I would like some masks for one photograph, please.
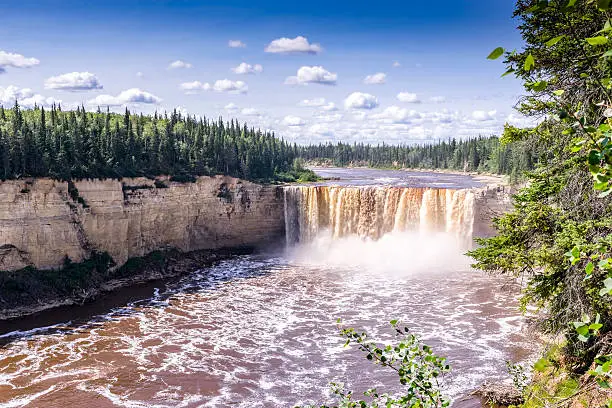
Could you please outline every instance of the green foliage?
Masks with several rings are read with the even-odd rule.
[[[131,114],[128,110],[122,115],[105,112],[86,112],[84,108],[78,108],[74,111],[62,111],[59,106],[54,106],[48,112],[43,109],[22,110],[17,103],[12,109],[3,109],[0,118],[0,179],[15,179],[25,177],[49,177],[65,180],[87,178],[115,178],[139,176],[150,177],[161,175],[172,175],[174,180],[195,180],[195,176],[203,175],[224,174],[256,181],[269,181],[275,179],[276,174],[290,170],[296,155],[296,148],[277,138],[274,134],[250,128],[233,120],[225,122],[221,119],[214,121],[189,116],[185,117],[175,111],[170,114],[148,116]]]
[[[567,366],[576,373],[588,372],[602,389],[609,387],[612,352],[609,340],[612,330],[612,304],[609,297],[612,293],[612,203],[609,196],[612,192],[612,66],[609,58],[612,54],[610,0],[518,0],[515,12],[525,44],[523,51],[504,54],[507,69],[523,81],[527,93],[518,109],[525,114],[542,118],[541,124],[528,133],[512,130],[506,139],[511,142],[528,137],[549,144],[552,154],[528,178],[530,184],[516,196],[515,210],[496,221],[500,236],[480,241],[482,247],[471,252],[479,268],[519,277],[526,281],[522,304],[535,304],[548,314],[544,327],[554,333],[563,333],[568,341],[564,350]],[[548,364],[540,359],[535,370],[547,370]]]
[[[530,146],[518,144],[500,144],[500,140],[496,137],[478,137],[467,140],[458,140],[442,141],[436,144],[414,145],[403,145],[397,146],[384,144],[375,146],[360,144],[323,144],[298,147],[298,156],[308,161],[330,163],[336,166],[344,167],[350,165],[383,168],[413,168],[446,169],[465,171],[475,171],[509,175],[519,178],[524,171],[532,169],[535,162],[539,160],[539,153]]]
[[[395,333],[400,339],[396,345],[380,345],[370,340],[366,332],[356,332],[354,328],[342,328],[341,335],[346,338],[345,347],[355,343],[361,351],[365,353],[367,359],[376,364],[394,371],[398,376],[402,389],[401,393],[397,395],[379,391],[375,387],[363,392],[364,399],[357,398],[352,391],[346,391],[342,384],[332,383],[332,392],[338,401],[332,405],[321,405],[320,408],[361,408],[369,407],[374,408],[385,407],[428,408],[448,407],[451,403],[440,391],[438,379],[451,369],[445,358],[435,355],[430,347],[422,343],[415,335],[410,333],[407,327],[401,328],[396,320],[391,320],[391,325]]]

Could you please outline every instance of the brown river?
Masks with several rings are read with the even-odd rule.
[[[453,369],[442,381],[443,389],[457,407],[478,407],[479,402],[466,396],[483,381],[508,379],[505,361],[525,360],[532,351],[525,333],[525,322],[517,310],[517,288],[513,283],[472,270],[464,254],[473,221],[473,193],[468,189],[478,184],[467,177],[421,175],[404,172],[370,171],[356,179],[313,187],[289,187],[286,191],[287,249],[237,256],[180,278],[125,288],[83,306],[52,310],[28,317],[0,323],[0,407],[285,407],[330,401],[329,382],[342,382],[357,393],[373,386],[392,391],[400,390],[396,376],[373,365],[354,347],[345,347],[335,322],[339,317],[349,326],[367,330],[376,340],[393,341],[387,321],[397,318],[416,333],[440,355],[446,356]],[[333,170],[336,174],[356,176],[349,170]]]

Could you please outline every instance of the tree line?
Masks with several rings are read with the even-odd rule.
[[[54,105],[48,111],[41,107],[22,109],[17,103],[10,109],[0,108],[0,178],[4,180],[25,177],[49,177],[65,180],[76,178],[111,178],[170,175],[179,180],[186,180],[193,176],[223,174],[255,181],[314,181],[314,175],[301,167],[302,162],[332,164],[336,166],[362,165],[380,168],[424,168],[487,172],[510,175],[517,178],[526,170],[532,169],[538,158],[534,151],[519,145],[501,143],[497,137],[479,137],[467,140],[454,139],[433,144],[409,146],[351,144],[343,143],[300,146],[286,142],[272,133],[254,129],[235,120],[226,121],[184,116],[178,112],[148,115],[130,113],[128,109],[122,114],[101,111],[87,112],[83,107],[68,111]]]
[[[65,180],[73,178],[112,178],[165,175],[184,176],[224,174],[251,180],[272,180],[280,175],[292,171],[297,147],[288,143],[269,132],[264,132],[240,124],[234,120],[227,122],[182,115],[178,112],[151,115],[131,114],[127,108],[123,115],[109,112],[86,112],[84,108],[63,112],[60,106],[52,106],[49,111],[41,107],[23,111],[16,102],[12,109],[0,108],[0,178],[5,180],[23,177],[51,177]]]
[[[330,143],[298,147],[298,155],[307,161],[323,164],[331,164],[342,167],[351,165],[384,168],[418,168],[447,169],[463,171],[477,171],[508,175],[519,178],[524,171],[533,169],[539,158],[539,154],[525,145],[504,143],[496,136],[486,137],[482,136],[465,140],[450,139],[433,144],[413,145],[402,145],[398,146],[383,144],[374,146],[362,144]]]

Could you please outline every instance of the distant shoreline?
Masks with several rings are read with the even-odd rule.
[[[411,172],[445,174],[469,176],[475,180],[489,186],[499,185],[506,186],[510,186],[511,184],[507,176],[489,173],[469,172],[463,172],[458,170],[446,169],[407,168],[380,168],[364,166],[348,166],[344,167],[323,165],[307,165],[307,168],[313,170],[316,174],[316,169],[331,169],[335,168],[340,169],[378,170],[383,171],[387,170]]]

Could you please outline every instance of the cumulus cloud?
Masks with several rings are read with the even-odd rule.
[[[524,128],[533,127],[537,126],[540,121],[523,115],[519,113],[510,113],[506,118],[506,123],[517,127]]]
[[[241,110],[241,114],[247,116],[261,116],[261,114],[254,108],[245,108]]]
[[[345,109],[368,109],[368,110],[376,108],[379,104],[377,98],[371,94],[358,92],[354,92],[345,99],[344,103]]]
[[[181,60],[176,60],[169,64],[168,69],[188,69],[193,67],[192,64]]]
[[[246,83],[242,81],[234,81],[227,79],[223,79],[221,80],[217,80],[212,87],[208,86],[208,87],[204,89],[211,89],[217,92],[223,92],[240,94],[244,94],[248,92],[248,87]]]
[[[45,81],[45,88],[48,89],[64,90],[69,91],[83,91],[99,89],[103,88],[98,79],[94,74],[87,72],[72,72],[70,73],[63,74],[56,76],[52,76]]]
[[[136,74],[136,76],[140,78],[144,77],[144,74],[140,71],[139,70]]]
[[[232,71],[237,74],[253,74],[260,73],[264,70],[263,69],[262,65],[258,64],[252,65],[244,62],[234,68],[232,68]]]
[[[88,104],[102,106],[119,106],[129,104],[159,104],[162,100],[162,99],[148,92],[136,88],[132,88],[122,92],[116,96],[108,95],[100,95],[95,98],[88,101]]]
[[[423,115],[418,112],[414,110],[410,110],[396,106],[390,106],[385,109],[381,114],[373,115],[373,118],[378,119],[385,123],[412,123],[413,120],[422,118]]]
[[[334,102],[330,102],[325,105],[321,107],[322,110],[330,112],[333,111],[337,111],[338,109]]]
[[[384,84],[386,81],[386,74],[381,72],[366,76],[364,80],[364,84],[371,84],[369,85],[376,84]]]
[[[393,62],[392,66],[395,68],[397,68],[401,67],[401,63],[397,61]]]
[[[34,66],[39,65],[40,61],[35,58],[29,58],[17,53],[11,53],[0,50],[0,73],[4,73],[8,67],[15,68],[29,68]]]
[[[420,101],[418,98],[417,94],[413,93],[405,92],[401,92],[397,94],[397,99],[402,102],[411,103],[420,103]]]
[[[430,101],[434,103],[442,103],[446,101],[446,98],[443,96],[434,96],[430,98]]]
[[[336,73],[331,73],[321,66],[302,66],[298,71],[296,76],[291,76],[286,79],[285,84],[291,85],[302,84],[307,84],[311,83],[327,85],[335,85],[338,77]]]
[[[206,83],[203,83],[199,81],[191,81],[193,82],[188,82],[182,83],[179,85],[180,89],[181,89],[187,93],[194,93],[198,91],[211,89],[210,88],[210,84]]]
[[[218,80],[212,85],[208,83],[203,83],[199,81],[193,81],[180,84],[180,88],[188,94],[192,94],[201,91],[207,91],[212,90],[218,92],[224,92],[236,94],[243,93],[247,93],[248,89],[247,84],[242,81],[232,81],[228,79],[224,79],[222,80]]]
[[[289,115],[285,116],[281,123],[284,125],[289,126],[293,126],[297,127],[305,125],[306,123],[303,119],[297,116],[292,115]]]
[[[32,108],[34,105],[41,106],[50,106],[55,103],[56,104],[61,103],[61,100],[57,100],[51,97],[45,97],[39,94],[35,94],[30,88],[20,88],[11,85],[5,88],[0,86],[0,105],[7,107],[12,106],[17,100],[22,107]]]
[[[228,103],[224,108],[226,110],[230,112],[233,112],[238,110],[239,108],[236,104],[232,103]]]
[[[319,107],[323,106],[327,103],[326,102],[325,98],[320,97],[318,98],[308,99],[302,100],[299,104],[299,106],[308,107]]]
[[[477,110],[472,112],[472,119],[479,122],[493,120],[496,118],[497,111],[495,110],[487,111],[481,110]]]
[[[272,41],[265,47],[264,51],[268,53],[296,53],[317,54],[323,50],[319,44],[311,44],[306,37],[298,36],[293,39],[283,37]]]
[[[325,124],[318,124],[320,123],[312,125],[308,128],[309,132],[317,135],[324,136],[332,136],[333,132],[329,125]]]
[[[231,48],[245,48],[246,46],[246,44],[239,40],[229,40],[228,45]]]

